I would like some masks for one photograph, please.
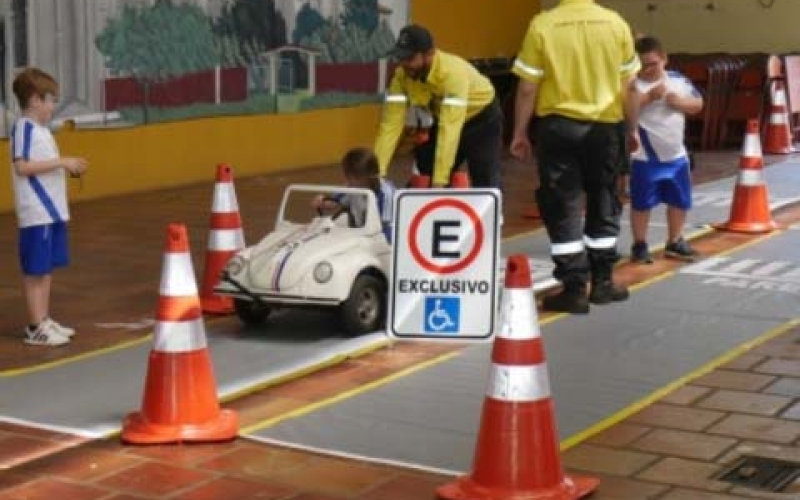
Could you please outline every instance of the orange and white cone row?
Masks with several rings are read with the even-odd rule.
[[[764,148],[764,152],[770,154],[788,154],[793,152],[792,137],[791,127],[789,123],[789,118],[786,95],[783,82],[776,80],[771,96],[771,104],[769,122],[767,127]]]
[[[195,441],[201,442],[230,440],[238,435],[238,416],[230,410],[220,410],[211,360],[208,352],[202,313],[190,255],[186,227],[181,224],[170,224],[167,229],[167,238],[162,270],[153,347],[150,353],[141,411],[128,415],[123,424],[122,440],[129,443],[150,444]]]
[[[770,211],[768,189],[763,176],[763,161],[759,136],[759,120],[748,120],[747,128],[740,160],[740,170],[734,192],[729,221],[712,225],[717,229],[745,233],[762,233],[772,231],[778,227],[777,223],[772,220]]]
[[[509,256],[506,268],[505,284],[500,314],[500,326],[493,346],[491,370],[471,474],[437,488],[439,498],[451,500],[570,500],[581,498],[593,492],[600,482],[595,478],[579,476],[566,476],[562,469],[555,415],[543,345],[539,328],[528,258],[520,254]]]
[[[214,288],[218,282],[222,271],[230,258],[245,246],[241,220],[237,199],[233,182],[232,168],[226,164],[219,164],[217,168],[210,223],[210,228],[202,286],[200,295],[203,311],[218,314],[227,314],[234,311],[233,300],[229,297],[218,296],[214,292]]]

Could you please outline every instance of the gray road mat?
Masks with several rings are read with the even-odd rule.
[[[800,257],[795,250],[800,242],[800,231],[792,230],[720,259],[712,259],[681,268],[681,272],[635,292],[629,302],[594,308],[589,316],[569,316],[542,327],[561,438],[566,438],[584,430],[729,351],[796,316],[800,281]],[[490,344],[473,345],[460,356],[339,403],[255,432],[255,438],[429,468],[457,471],[469,470],[489,366]],[[721,276],[735,281],[722,283]],[[784,286],[768,286],[764,283],[778,283]]]
[[[151,343],[142,344],[43,370],[10,377],[0,377],[0,421],[17,422],[90,437],[104,436],[119,430],[126,414],[140,409],[143,388]],[[330,328],[331,316],[321,313],[288,311],[284,317],[276,318],[267,329],[242,329],[234,318],[206,323],[207,336],[220,397],[242,392],[325,363],[332,362],[366,349],[382,345],[387,341],[384,333],[376,333],[352,339],[343,338]]]

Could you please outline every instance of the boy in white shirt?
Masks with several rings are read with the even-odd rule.
[[[12,182],[15,195],[15,206],[19,229],[19,254],[23,277],[23,287],[27,302],[29,323],[25,330],[25,342],[34,345],[60,345],[68,343],[75,331],[58,323],[49,316],[49,308],[52,272],[54,268],[65,266],[69,263],[67,224],[69,214],[66,196],[65,170],[73,176],[81,176],[87,170],[87,161],[81,158],[60,157],[59,150],[47,125],[52,118],[58,94],[58,85],[52,76],[36,68],[25,68],[14,80],[12,89],[22,110],[11,131]]]
[[[667,204],[668,240],[664,250],[666,256],[687,261],[696,260],[697,254],[682,237],[687,212],[691,207],[691,181],[689,160],[684,143],[685,115],[701,112],[704,100],[688,79],[676,72],[666,70],[667,56],[659,41],[653,37],[645,36],[636,40],[636,48],[642,67],[635,82],[640,98],[640,110],[638,124],[639,147],[632,155],[630,184],[631,200],[631,222],[634,242],[631,252],[633,262],[652,263],[647,242],[647,231],[651,209],[661,203]]]

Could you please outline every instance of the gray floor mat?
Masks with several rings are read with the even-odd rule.
[[[18,422],[90,437],[102,436],[118,431],[126,414],[140,409],[144,383],[151,344],[146,343],[47,369],[10,377],[0,377],[0,421]],[[337,360],[365,349],[382,345],[387,341],[384,333],[377,333],[351,339],[342,338],[338,332],[330,330],[330,315],[310,312],[299,314],[295,311],[273,321],[269,328],[242,329],[234,318],[206,324],[207,337],[219,393],[221,397],[247,390],[318,365]]]
[[[681,268],[681,272],[635,292],[629,302],[594,308],[589,316],[570,316],[542,327],[560,435],[563,439],[582,431],[731,350],[794,317],[797,312],[797,292],[762,286],[764,281],[796,284],[800,288],[800,263],[795,249],[800,242],[799,231],[789,231],[728,256],[710,268],[702,262]],[[470,466],[489,365],[490,344],[479,344],[471,347],[458,357],[338,403],[252,433],[255,438],[440,470],[466,471]],[[742,270],[735,286],[726,286],[709,280],[731,268]]]

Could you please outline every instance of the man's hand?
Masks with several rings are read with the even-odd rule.
[[[84,158],[66,157],[67,158],[62,158],[63,166],[69,173],[73,177],[80,177],[88,168],[88,162]]]
[[[512,139],[510,146],[510,154],[514,157],[521,161],[528,162],[532,160],[532,146],[529,138],[525,135],[515,135]]]

